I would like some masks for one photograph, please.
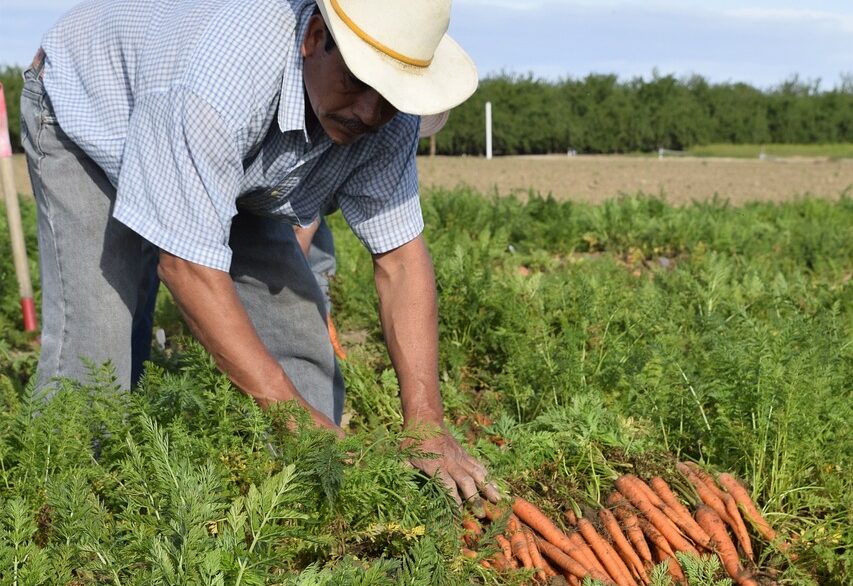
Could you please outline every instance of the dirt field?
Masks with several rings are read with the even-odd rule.
[[[853,194],[853,159],[822,159],[790,158],[769,160],[677,157],[664,159],[621,156],[530,156],[496,158],[489,161],[475,157],[421,157],[418,161],[421,185],[453,188],[459,185],[468,185],[484,193],[516,194],[525,195],[531,189],[544,195],[551,194],[556,198],[595,202],[625,193],[663,194],[670,203],[682,203],[713,197],[715,193],[735,204],[756,200],[783,200],[806,194],[835,198],[845,191]],[[16,155],[14,162],[18,192],[31,193],[23,156]]]
[[[805,194],[836,198],[845,190],[853,194],[853,159],[838,160],[793,158],[768,160],[677,157],[664,159],[622,156],[529,156],[496,158],[489,161],[483,158],[465,157],[425,157],[418,160],[421,185],[436,185],[451,188],[463,183],[485,193],[527,193],[530,188],[543,195],[552,194],[555,198],[597,202],[623,193],[634,194],[641,192],[653,195],[663,194],[670,203],[682,203],[709,198],[717,194],[735,204],[756,200],[781,200]]]

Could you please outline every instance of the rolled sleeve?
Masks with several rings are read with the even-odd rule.
[[[343,215],[353,232],[371,253],[378,254],[394,249],[414,239],[423,231],[424,225],[420,203],[416,168],[417,130],[417,118],[412,118],[392,127],[369,161],[357,169],[342,188],[339,203]]]
[[[184,88],[177,87],[166,92],[144,95],[137,103],[131,118],[119,181],[114,217],[157,246],[181,258],[215,269],[229,271],[232,252],[228,245],[231,222],[236,212],[236,201],[242,176],[241,149],[238,139],[215,109],[206,101]]]

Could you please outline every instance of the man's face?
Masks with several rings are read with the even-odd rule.
[[[322,128],[334,143],[342,145],[351,144],[364,135],[376,132],[393,118],[398,111],[372,88],[363,83],[349,72],[338,49],[325,50],[326,35],[330,34],[320,16],[315,14],[311,19],[302,47],[302,53],[304,58],[303,79],[310,107]]]

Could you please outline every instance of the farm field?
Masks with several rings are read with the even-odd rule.
[[[730,472],[741,480],[789,549],[750,529],[756,561],[742,561],[760,585],[846,585],[853,579],[853,440],[849,423],[853,418],[853,201],[849,194],[851,168],[842,161],[757,162],[754,167],[706,165],[714,171],[695,177],[678,164],[703,168],[702,161],[577,158],[573,160],[420,161],[426,191],[422,205],[439,288],[442,389],[450,428],[488,467],[503,491],[536,504],[566,530],[565,509],[594,520],[623,474],[663,478],[692,510],[701,500],[676,463],[693,462],[711,473]],[[117,395],[111,384],[109,365],[93,365],[91,382],[66,383],[47,406],[25,385],[35,366],[37,345],[22,332],[4,214],[0,234],[0,584],[281,584],[304,586],[334,584],[530,584],[533,571],[499,571],[479,564],[500,550],[497,536],[508,520],[498,518],[478,542],[474,559],[462,555],[463,519],[437,483],[404,465],[411,452],[398,447],[412,432],[402,431],[395,377],[381,344],[369,257],[335,214],[331,219],[339,254],[338,276],[332,285],[336,323],[349,356],[342,364],[349,391],[345,413],[348,438],[340,442],[304,424],[301,414],[286,404],[263,413],[231,387],[188,333],[165,289],[158,303],[155,325],[166,334],[137,392]],[[747,178],[770,167],[762,182],[794,169],[776,193],[718,188],[719,198],[700,192],[702,178],[723,182],[739,168]],[[661,189],[629,187],[643,168],[681,170],[687,196],[654,197]],[[495,162],[517,167],[503,194],[517,181],[556,197],[489,197]],[[690,586],[728,583],[714,557],[683,567]],[[578,164],[598,172],[601,184],[626,186],[588,199],[572,185]],[[30,251],[35,251],[34,204],[22,202]],[[662,565],[650,574],[655,586],[671,583]],[[464,165],[471,164],[487,184],[475,185]],[[559,194],[546,181],[570,183]],[[816,167],[810,183],[795,183]]]
[[[760,161],[755,158],[666,157],[662,160],[652,157],[595,155],[571,157],[554,155],[550,156],[498,157],[490,161],[477,157],[419,157],[418,164],[422,188],[438,187],[452,189],[464,184],[482,193],[517,194],[524,197],[531,190],[545,196],[551,194],[555,199],[591,202],[600,202],[617,195],[642,193],[655,196],[663,195],[667,202],[678,204],[713,198],[716,193],[736,205],[750,201],[778,201],[808,194],[816,196],[835,198],[853,186],[853,158],[791,157]],[[25,161],[23,155],[16,155],[14,162],[17,189],[23,193],[30,193]]]
[[[751,201],[780,201],[807,194],[835,198],[853,186],[853,159],[805,158],[798,157],[769,160],[730,158],[669,157],[659,160],[655,157],[621,156],[548,156],[502,157],[490,159],[472,157],[421,157],[418,162],[422,185],[451,189],[463,183],[483,193],[515,193],[523,197],[531,190],[545,196],[551,194],[555,199],[596,203],[618,195],[642,193],[663,197],[670,203],[679,204],[710,199],[716,194],[736,205]]]

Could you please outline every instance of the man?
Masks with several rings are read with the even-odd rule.
[[[456,499],[499,498],[484,469],[446,432],[438,383],[436,289],[431,261],[422,238],[415,161],[419,116],[446,111],[469,97],[477,85],[476,70],[467,55],[447,35],[450,0],[308,0],[88,0],[71,11],[46,36],[26,80],[22,98],[22,135],[38,205],[44,327],[36,384],[49,392],[54,376],[86,377],[80,358],[113,362],[120,385],[130,387],[132,327],[144,305],[151,246],[159,250],[158,275],[173,295],[191,329],[235,385],[264,407],[281,400],[297,400],[318,424],[339,432],[344,387],[328,338],[322,297],[289,224],[310,225],[334,193],[347,222],[372,254],[385,341],[400,384],[405,427],[438,430],[421,446],[438,457],[414,463],[430,474],[438,474]]]

